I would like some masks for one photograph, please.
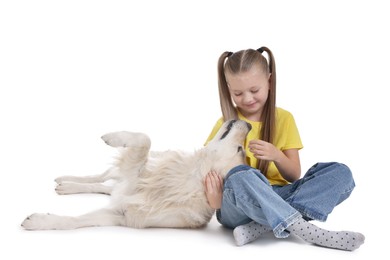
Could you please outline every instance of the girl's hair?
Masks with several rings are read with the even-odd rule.
[[[275,129],[276,91],[276,74],[274,57],[271,51],[266,47],[262,47],[256,50],[252,49],[242,50],[234,53],[230,52],[224,52],[220,57],[218,63],[218,81],[220,101],[221,108],[224,121],[231,119],[237,119],[238,115],[231,96],[229,90],[225,75],[226,73],[235,74],[241,73],[249,71],[252,67],[257,65],[266,75],[270,75],[270,79],[269,94],[262,113],[259,119],[262,123],[262,129],[259,138],[272,144],[274,140]],[[268,169],[269,161],[263,160],[259,160],[258,168],[265,176]],[[268,55],[269,63],[262,53],[265,51]]]

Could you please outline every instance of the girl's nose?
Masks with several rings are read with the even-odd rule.
[[[248,104],[246,103],[251,103],[253,98],[252,99],[252,95],[248,93],[245,93],[243,96],[243,103]]]

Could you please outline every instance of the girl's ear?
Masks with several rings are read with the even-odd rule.
[[[271,72],[269,75],[268,81],[271,82],[271,78],[272,74]]]

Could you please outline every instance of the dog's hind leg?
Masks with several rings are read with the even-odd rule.
[[[101,209],[96,211],[79,216],[75,217],[67,216],[62,216],[51,214],[43,214],[35,213],[28,217],[23,221],[21,225],[24,229],[31,230],[64,230],[75,229],[84,227],[103,226],[125,226],[126,223],[124,215],[120,212],[114,209]]]
[[[145,164],[147,160],[151,145],[150,138],[146,134],[140,133],[121,131],[123,132],[115,132],[109,133],[101,137],[109,146],[120,148],[122,153],[117,162],[116,165],[120,170],[120,173],[132,182],[132,178],[136,178]]]

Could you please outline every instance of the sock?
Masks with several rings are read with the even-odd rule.
[[[262,225],[253,221],[250,223],[238,226],[233,230],[233,235],[237,246],[241,246],[245,244],[249,243],[255,240],[265,233],[273,230],[270,227]]]
[[[352,251],[358,248],[364,243],[365,238],[363,234],[357,232],[345,231],[329,231],[318,227],[308,222],[302,218],[300,219],[287,228],[286,230],[295,235],[299,237],[307,242],[326,247],[331,248]]]

